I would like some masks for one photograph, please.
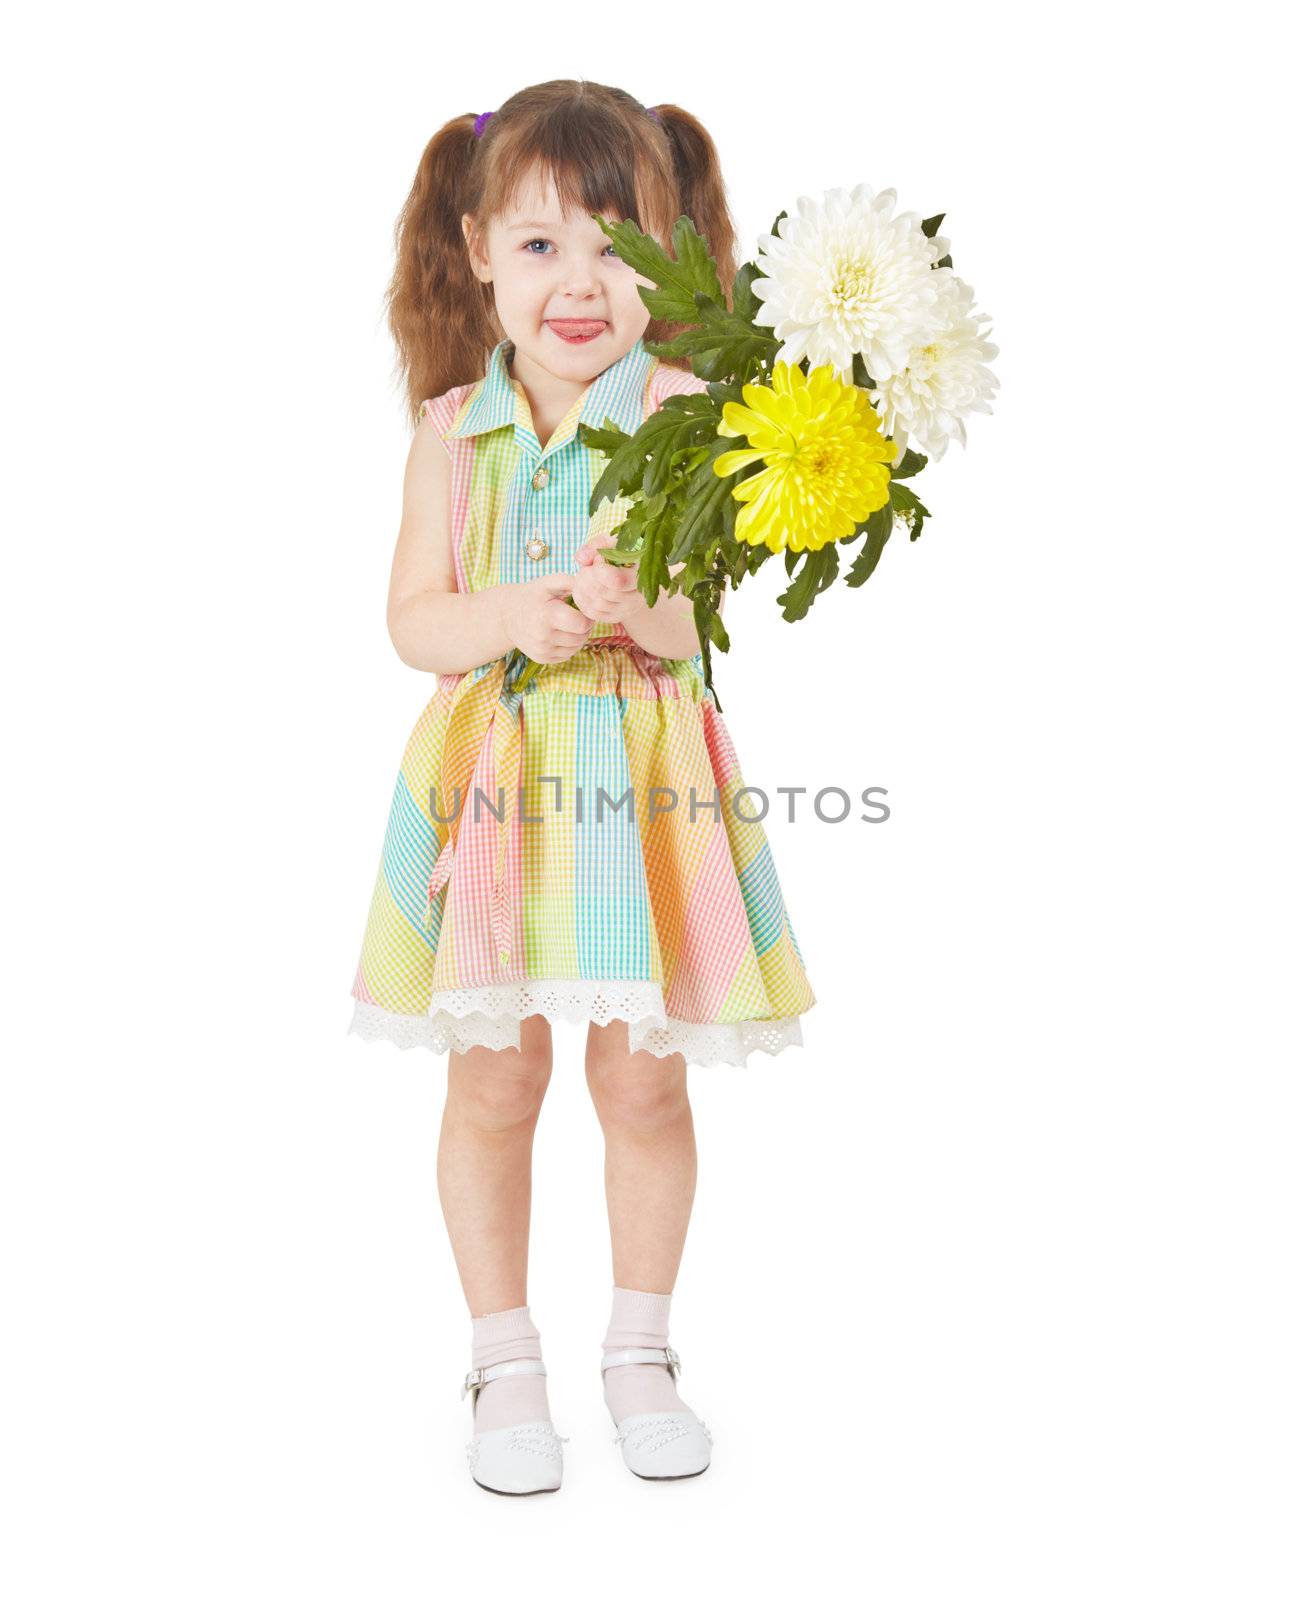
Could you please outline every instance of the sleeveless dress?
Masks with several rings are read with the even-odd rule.
[[[626,1020],[630,1050],[683,1055],[689,1063],[746,1065],[748,1054],[802,1044],[799,1016],[815,1004],[754,797],[747,793],[725,722],[706,690],[700,653],[685,661],[651,656],[617,623],[596,622],[583,647],[570,659],[526,670],[518,650],[461,674],[443,674],[403,753],[354,982],[350,1032],[437,1051],[519,1047],[521,1018],[535,1013],[572,1022]],[[622,524],[631,501],[611,499],[590,516],[587,504],[607,459],[577,438],[578,423],[633,430],[671,394],[705,391],[703,381],[650,355],[640,341],[588,385],[544,446],[535,431],[526,393],[507,368],[515,347],[507,338],[491,351],[485,377],[423,403],[452,460],[451,534],[460,593],[574,569],[579,545]]]

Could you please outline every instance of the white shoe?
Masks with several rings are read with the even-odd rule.
[[[614,1442],[620,1443],[624,1464],[637,1476],[649,1479],[674,1479],[699,1475],[709,1467],[712,1437],[705,1423],[690,1410],[638,1413],[618,1422]],[[682,1367],[676,1352],[668,1345],[662,1349],[634,1348],[604,1352],[601,1373],[613,1366],[632,1363],[665,1365],[676,1382]]]
[[[562,1482],[563,1456],[561,1445],[567,1437],[557,1434],[551,1422],[535,1421],[475,1433],[465,1450],[475,1483],[493,1492],[512,1495],[524,1495],[558,1490]],[[516,1358],[468,1372],[460,1392],[473,1394],[473,1413],[476,1418],[479,1391],[487,1382],[518,1373],[546,1374],[545,1362],[531,1358]]]

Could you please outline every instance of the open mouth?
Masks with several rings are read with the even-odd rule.
[[[548,319],[547,325],[555,334],[565,342],[572,344],[584,344],[598,337],[609,325],[602,319],[568,318],[562,319]]]

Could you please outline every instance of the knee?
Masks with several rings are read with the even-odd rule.
[[[550,1061],[526,1056],[518,1051],[510,1061],[499,1061],[498,1056],[511,1052],[487,1052],[480,1061],[464,1063],[459,1071],[453,1063],[449,1078],[448,1098],[454,1101],[459,1115],[482,1131],[491,1133],[508,1131],[536,1122],[552,1071]]]
[[[686,1088],[686,1069],[681,1059],[652,1057],[644,1051],[631,1056],[626,1050],[622,1055],[609,1057],[598,1050],[587,1062],[587,1082],[598,1116],[604,1128],[643,1133],[655,1132],[686,1115],[689,1109]]]

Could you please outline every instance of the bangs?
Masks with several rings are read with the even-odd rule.
[[[573,209],[633,220],[641,229],[668,244],[678,212],[677,198],[647,141],[636,136],[631,124],[601,107],[553,108],[505,133],[492,152],[484,193],[485,221],[504,216],[520,197],[530,206],[540,188],[549,196],[553,186],[566,215]]]

